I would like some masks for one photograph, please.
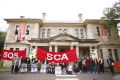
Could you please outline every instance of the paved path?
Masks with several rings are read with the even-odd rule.
[[[56,76],[52,74],[48,74],[36,73],[37,74],[28,73],[20,74],[22,73],[16,74],[12,74],[9,72],[0,72],[0,80],[55,80]],[[103,73],[105,74],[99,73],[101,74],[87,73],[80,73],[78,76],[80,80],[94,80],[92,79],[101,80],[120,80],[120,74],[114,75],[114,76],[109,73]]]

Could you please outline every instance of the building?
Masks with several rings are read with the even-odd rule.
[[[77,22],[46,22],[45,19],[46,14],[44,12],[43,17],[42,21],[41,19],[26,18],[23,16],[17,19],[4,19],[9,25],[7,32],[4,48],[9,50],[26,50],[27,53],[26,56],[29,56],[30,51],[34,49],[35,51],[37,48],[38,47],[43,48],[47,50],[55,52],[59,51],[63,51],[68,50],[73,48],[77,48],[76,49],[77,56],[79,59],[84,57],[85,56],[90,56],[94,58],[96,58],[103,57],[105,61],[105,66],[107,66],[106,59],[107,58],[109,54],[115,59],[120,59],[120,41],[117,37],[117,33],[115,33],[114,29],[107,29],[103,27],[100,23],[100,19],[87,19],[84,21],[82,21],[82,16],[80,13],[79,17],[79,21]],[[12,63],[10,61],[9,63],[3,65],[7,66]]]

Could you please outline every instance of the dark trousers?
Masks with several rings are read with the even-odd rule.
[[[18,73],[19,70],[18,65],[16,65],[14,70],[16,74],[17,73]]]
[[[109,67],[110,69],[112,74],[116,73],[114,72],[114,68],[111,64]]]
[[[94,65],[89,65],[89,71],[92,72],[94,71]]]
[[[14,71],[14,65],[12,65],[11,68],[11,73],[15,72]]]
[[[94,72],[97,73],[98,71],[98,65],[95,65],[94,68]]]
[[[100,72],[103,72],[104,74],[104,68],[103,64],[100,64]]]
[[[72,75],[72,71],[69,71],[66,73]]]

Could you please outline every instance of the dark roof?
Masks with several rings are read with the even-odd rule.
[[[100,24],[100,19],[86,19],[84,22],[84,24],[90,24],[88,23],[93,24]]]
[[[10,22],[18,22],[22,21],[27,22],[34,22],[43,23],[41,19],[29,18],[23,18],[25,19],[17,18],[12,18],[8,19],[4,19],[5,21]]]

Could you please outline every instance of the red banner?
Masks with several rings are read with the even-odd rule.
[[[108,31],[105,27],[101,26],[101,36],[108,36]]]
[[[77,61],[76,50],[77,49],[68,50],[64,52],[50,52],[46,50],[39,48],[38,48],[36,57],[37,56],[40,60],[41,62],[45,61],[45,59],[49,62],[61,63],[68,62],[76,62]]]
[[[23,21],[20,22],[20,28],[19,32],[18,36],[19,34],[19,39],[20,41],[24,41],[25,39],[25,35],[26,27],[26,23]]]
[[[13,57],[21,57],[22,55],[22,59],[24,59],[26,55],[26,51],[24,50],[20,51],[16,51],[8,50],[3,49],[2,52],[1,58],[5,60],[12,60]]]
[[[36,56],[39,58],[40,62],[44,62],[47,56],[48,51],[40,48],[37,48],[37,52]]]

